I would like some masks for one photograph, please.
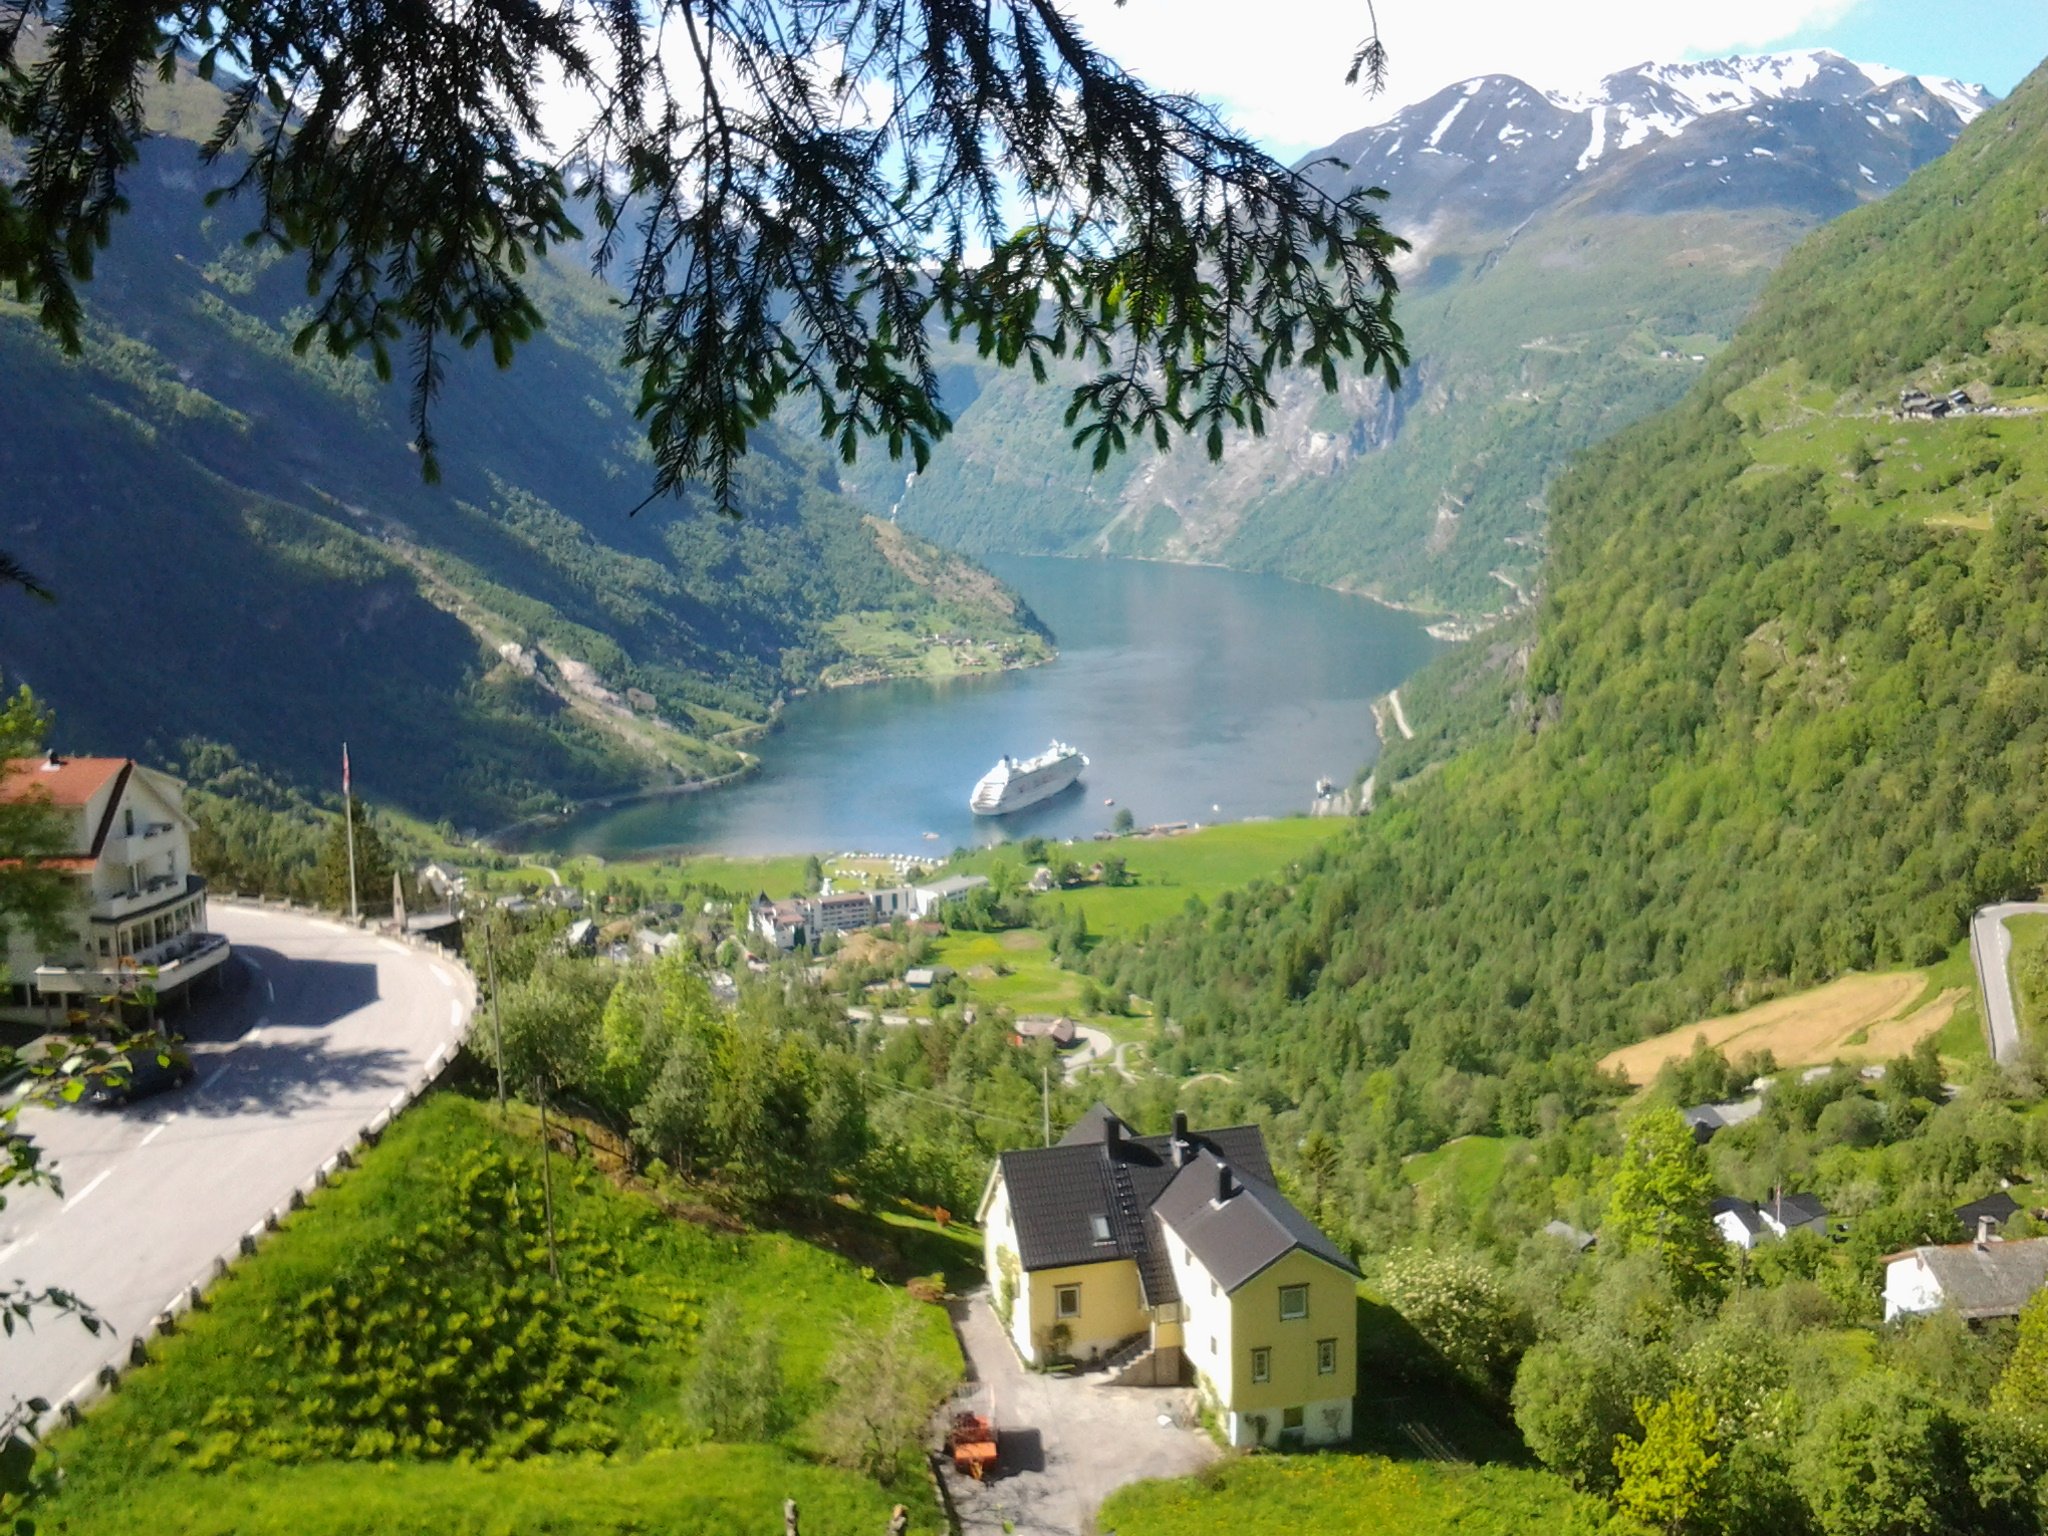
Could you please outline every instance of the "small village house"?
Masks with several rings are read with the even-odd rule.
[[[1885,1320],[1948,1308],[1971,1322],[2016,1316],[2029,1299],[2048,1284],[2048,1237],[2009,1242],[1990,1235],[1986,1221],[1975,1240],[1959,1244],[1918,1246],[1885,1258]]]
[[[1097,1104],[1055,1146],[1005,1152],[992,1172],[980,1211],[995,1305],[1017,1350],[1033,1365],[1061,1358],[1107,1366],[1118,1382],[1135,1385],[1196,1384],[1233,1445],[1332,1444],[1350,1439],[1357,1366],[1357,1270],[1349,1258],[1276,1189],[1262,1133],[1256,1125],[1195,1132],[1178,1113],[1169,1136],[1139,1136],[1107,1107]]]
[[[43,800],[63,818],[70,832],[65,849],[46,861],[69,878],[73,899],[64,932],[48,944],[19,924],[8,938],[8,1010],[26,1018],[118,990],[147,971],[159,999],[173,999],[228,959],[228,941],[207,931],[206,883],[190,866],[191,819],[184,809],[184,787],[177,779],[126,758],[66,758],[53,752],[42,758],[8,760],[0,777],[0,800]]]
[[[1709,1207],[1713,1222],[1726,1242],[1748,1251],[1762,1240],[1786,1238],[1796,1231],[1807,1231],[1826,1236],[1827,1211],[1821,1201],[1809,1194],[1787,1194],[1780,1191],[1764,1202],[1751,1202],[1734,1196],[1717,1197]]]

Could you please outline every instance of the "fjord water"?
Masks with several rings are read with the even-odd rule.
[[[582,814],[540,835],[545,847],[614,857],[658,847],[745,854],[839,850],[927,853],[1024,835],[1083,837],[1108,827],[1117,807],[1128,807],[1141,825],[1303,813],[1321,774],[1343,783],[1378,753],[1370,703],[1409,676],[1437,648],[1417,619],[1361,598],[1269,577],[1148,562],[997,556],[985,562],[1029,602],[1059,640],[1060,657],[1050,665],[991,677],[902,682],[821,692],[792,702],[779,730],[758,744],[761,770],[736,786]],[[1034,755],[1058,736],[1092,759],[1080,784],[1037,806],[997,819],[975,818],[965,804],[973,784],[1003,754]]]

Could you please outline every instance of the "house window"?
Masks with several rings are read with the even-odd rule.
[[[1183,1253],[1184,1261],[1184,1265],[1192,1266],[1193,1261],[1191,1248],[1184,1247]]]
[[[1336,1373],[1337,1341],[1333,1338],[1317,1340],[1317,1371],[1319,1375],[1328,1375]]]
[[[1057,1319],[1072,1319],[1080,1316],[1080,1286],[1076,1284],[1055,1287],[1055,1314]]]
[[[1212,1298],[1218,1294],[1218,1282],[1212,1277],[1210,1284]]]
[[[1218,1354],[1218,1344],[1217,1337],[1212,1334],[1209,1338],[1209,1350],[1212,1356]]]
[[[1282,1410],[1282,1431],[1299,1431],[1303,1429],[1305,1420],[1303,1407],[1290,1407]]]
[[[1254,1383],[1265,1383],[1271,1380],[1271,1348],[1261,1347],[1252,1350],[1252,1379]]]
[[[1091,1217],[1091,1226],[1094,1243],[1105,1244],[1111,1241],[1111,1232],[1109,1220],[1106,1216],[1097,1214]]]
[[[1279,1315],[1282,1320],[1304,1320],[1308,1314],[1308,1288],[1306,1284],[1282,1286],[1279,1291]]]

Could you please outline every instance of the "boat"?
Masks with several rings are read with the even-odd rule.
[[[1055,739],[1044,753],[1019,762],[1006,755],[975,786],[969,798],[969,809],[976,815],[1003,815],[1046,800],[1075,782],[1090,761],[1076,749]]]

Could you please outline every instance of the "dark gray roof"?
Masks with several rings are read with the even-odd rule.
[[[1967,1232],[1973,1234],[1980,1219],[1987,1218],[1995,1224],[2001,1226],[2022,1209],[2020,1203],[2007,1190],[1999,1190],[1957,1208],[1955,1214]]]
[[[1790,1227],[1825,1221],[1827,1209],[1815,1195],[1800,1193],[1787,1193],[1758,1203],[1759,1210],[1767,1212],[1785,1226]]]
[[[1219,1175],[1227,1162],[1204,1150],[1190,1159],[1155,1203],[1155,1214],[1189,1249],[1226,1292],[1232,1292],[1295,1249],[1305,1250],[1354,1275],[1359,1272],[1346,1254],[1266,1180],[1253,1178],[1231,1163],[1232,1194],[1219,1200]]]
[[[1939,1286],[1944,1302],[1968,1320],[2016,1315],[2031,1297],[2048,1283],[2048,1238],[1918,1247],[1893,1257],[1897,1260],[1916,1255],[1927,1265]]]
[[[998,1159],[1018,1235],[1020,1266],[1026,1271],[1125,1259],[1137,1262],[1148,1305],[1179,1299],[1165,1247],[1157,1240],[1152,1208],[1178,1172],[1171,1136],[1134,1136],[1122,1120],[1098,1102],[1054,1146],[1006,1152]],[[1189,1132],[1193,1151],[1220,1155],[1249,1176],[1270,1185],[1272,1173],[1260,1128],[1251,1125]],[[1106,1218],[1111,1233],[1107,1242],[1097,1241],[1095,1217]]]

